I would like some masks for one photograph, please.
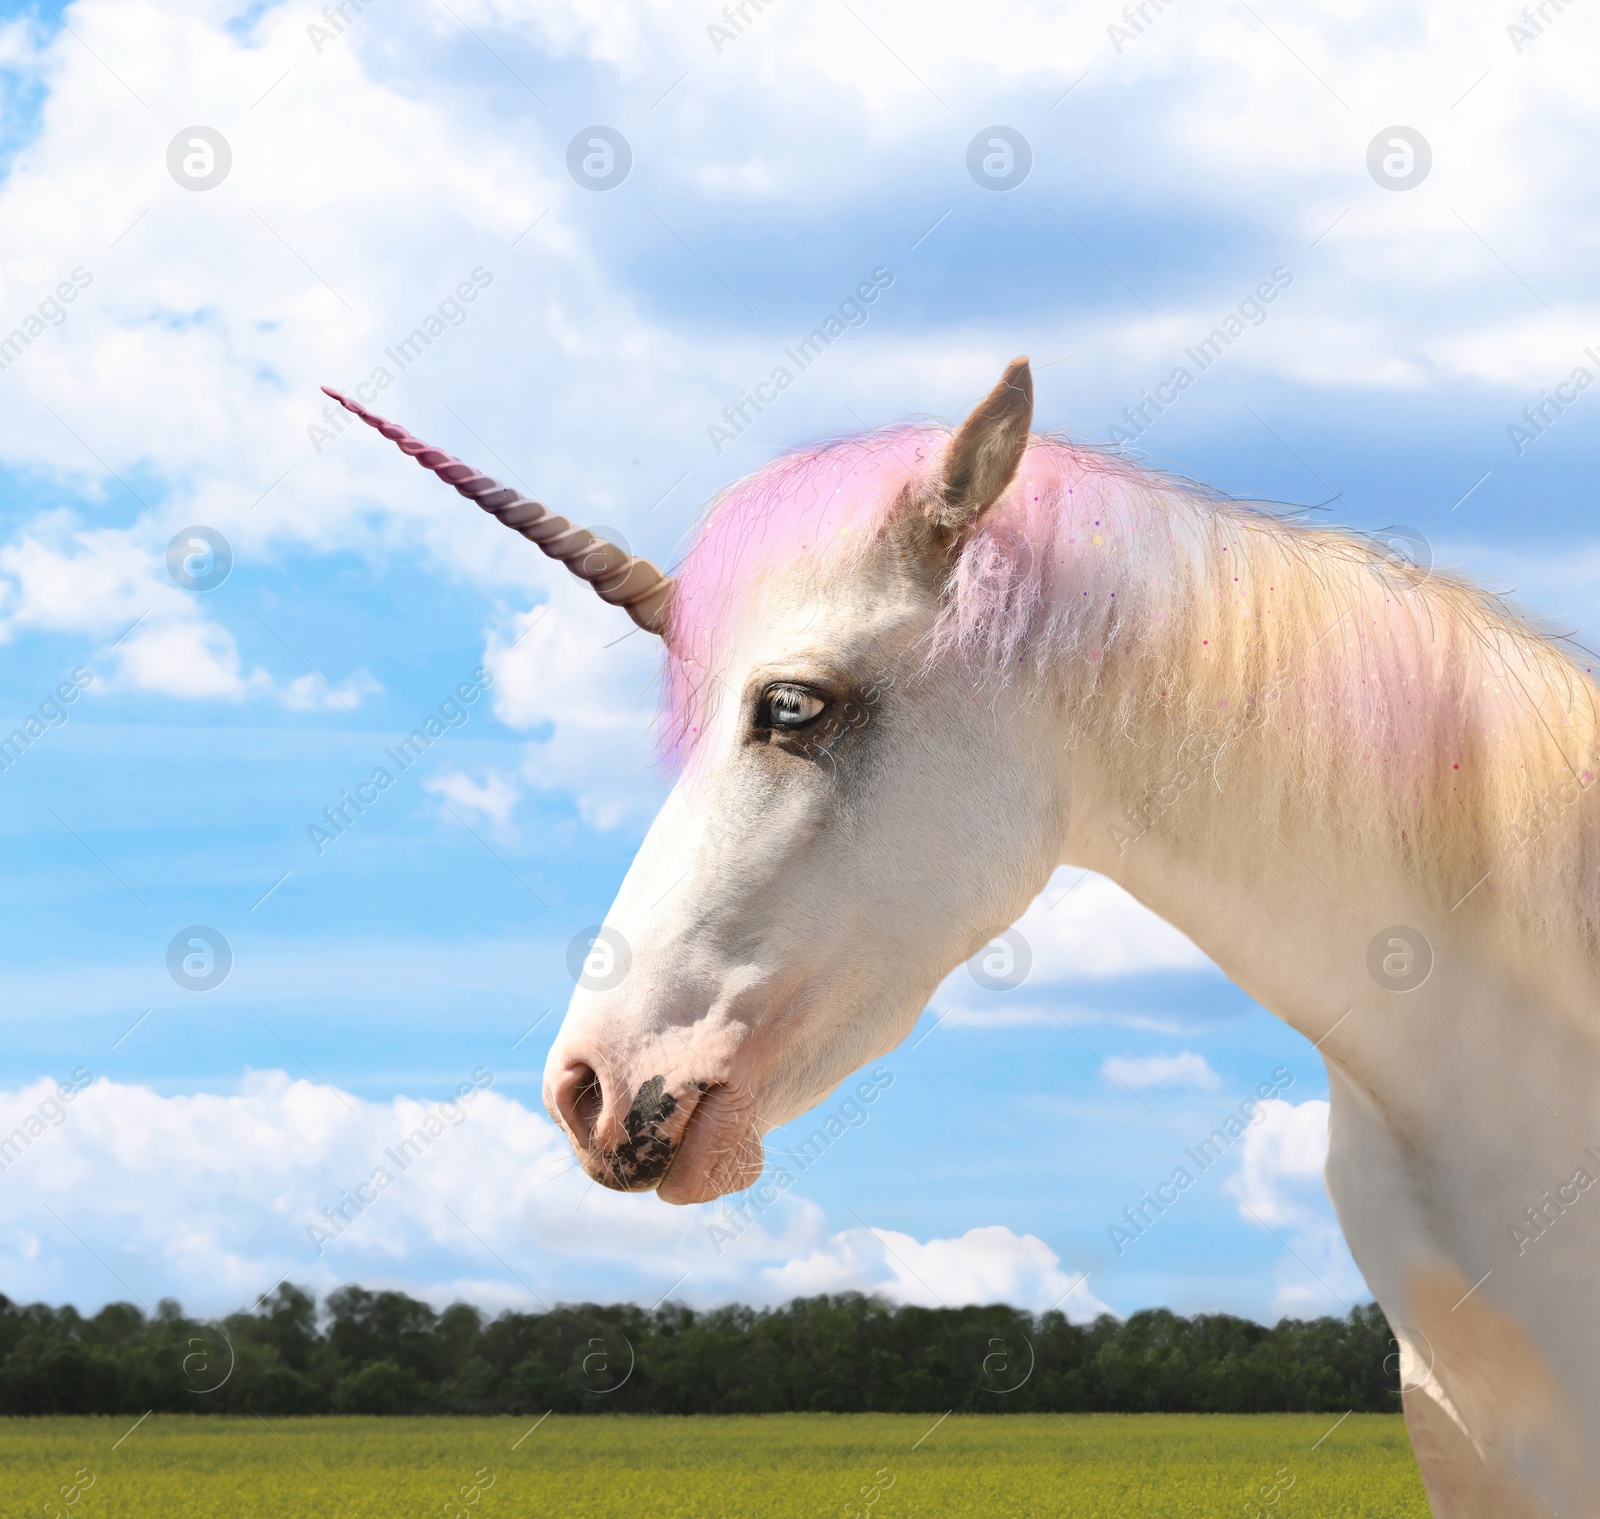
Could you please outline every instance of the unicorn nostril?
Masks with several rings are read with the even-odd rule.
[[[604,1106],[604,1093],[599,1076],[591,1066],[580,1062],[568,1067],[558,1084],[555,1096],[560,1115],[580,1149],[592,1148],[594,1132]]]

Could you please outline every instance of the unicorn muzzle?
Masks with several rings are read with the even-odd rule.
[[[728,1083],[701,1079],[671,1079],[659,1073],[632,1085],[625,1079],[607,1079],[595,1065],[580,1057],[567,1059],[546,1085],[546,1107],[567,1134],[586,1173],[595,1181],[618,1192],[656,1190],[666,1202],[698,1202],[746,1184],[761,1170],[761,1146],[751,1123],[755,1105],[750,1094]]]
[[[629,1099],[625,1085],[605,1083],[594,1066],[580,1060],[570,1062],[556,1078],[547,1097],[547,1107],[566,1130],[583,1165],[592,1178],[618,1191],[648,1190],[656,1186],[669,1167],[700,1093],[692,1084],[680,1094],[668,1089],[666,1077],[658,1074],[640,1083]]]

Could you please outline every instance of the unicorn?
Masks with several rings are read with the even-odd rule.
[[[544,1099],[590,1177],[689,1205],[749,1186],[763,1171],[762,1138],[904,1039],[943,977],[1019,915],[1063,863],[1105,874],[1185,934],[1241,987],[1309,1040],[1326,1063],[1331,1097],[1326,1183],[1350,1247],[1395,1335],[1405,1417],[1434,1514],[1444,1519],[1600,1514],[1600,1319],[1592,1299],[1600,1250],[1600,1018],[1600,835],[1589,793],[1600,765],[1600,706],[1589,669],[1555,638],[1464,578],[1409,562],[1376,541],[1228,498],[1105,452],[1032,432],[1032,373],[1020,357],[958,428],[903,427],[791,452],[720,494],[671,578],[335,393],[335,398],[662,638],[662,744],[677,776],[605,919],[612,974],[581,979],[545,1068]]]

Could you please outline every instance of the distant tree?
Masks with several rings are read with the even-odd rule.
[[[372,1363],[342,1379],[334,1393],[334,1408],[341,1413],[390,1415],[420,1413],[427,1410],[429,1388],[415,1373],[387,1358]]]
[[[1184,1318],[1160,1308],[1075,1326],[1057,1310],[1038,1316],[1003,1305],[944,1308],[899,1307],[859,1294],[821,1295],[769,1309],[574,1304],[535,1314],[504,1312],[492,1320],[461,1302],[440,1311],[403,1293],[346,1286],[330,1294],[321,1313],[311,1293],[285,1282],[254,1308],[212,1324],[191,1320],[169,1299],[150,1317],[128,1304],[110,1304],[87,1320],[72,1307],[20,1306],[0,1296],[0,1414],[260,1411],[264,1414],[567,1412],[749,1413],[786,1411],[1031,1412],[1035,1411],[1212,1412],[1398,1410],[1392,1335],[1376,1305],[1362,1305],[1343,1319],[1284,1320],[1272,1328],[1222,1313]]]

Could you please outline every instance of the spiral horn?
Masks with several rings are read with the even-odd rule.
[[[674,582],[652,562],[635,556],[560,516],[439,449],[418,440],[401,427],[381,417],[329,386],[321,387],[325,393],[477,505],[535,543],[548,556],[562,562],[576,576],[592,585],[602,601],[623,607],[641,629],[663,635]]]

